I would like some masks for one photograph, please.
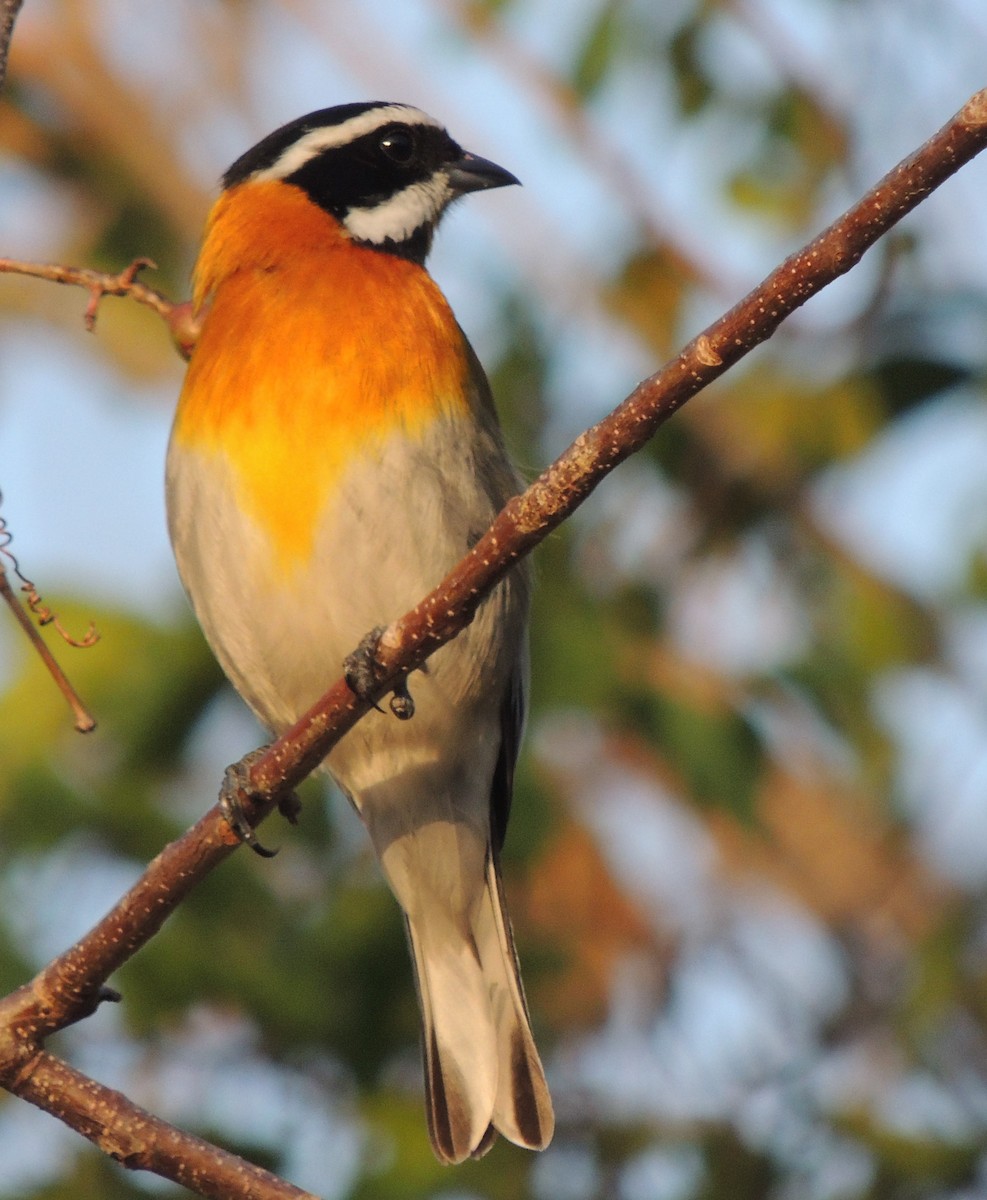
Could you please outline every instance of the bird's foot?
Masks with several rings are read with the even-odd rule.
[[[360,698],[366,700],[372,696],[382,679],[382,672],[376,657],[377,649],[385,627],[379,625],[364,637],[355,651],[344,660],[344,678],[351,691]],[[408,720],[414,715],[415,705],[408,689],[407,676],[402,676],[394,685],[389,704],[392,713],[401,720]],[[384,712],[378,703],[373,702],[373,707],[379,712]]]
[[[385,626],[377,626],[364,636],[356,650],[346,657],[343,664],[344,678],[349,688],[359,699],[368,700],[377,688],[381,678],[380,667],[376,658],[376,652]],[[379,712],[383,711],[375,701],[372,706]]]
[[[280,814],[290,825],[297,826],[302,808],[302,803],[297,793],[293,791],[288,791],[279,797],[277,806]]]
[[[219,797],[219,805],[225,819],[236,836],[261,857],[272,858],[278,853],[277,849],[270,849],[260,843],[243,807],[243,797],[253,792],[249,769],[267,751],[264,747],[251,753],[226,769]],[[296,824],[301,805],[296,793],[288,791],[278,799],[278,810],[292,824]]]
[[[391,711],[399,720],[406,721],[411,719],[415,712],[415,704],[408,688],[407,675],[401,677],[394,687],[390,698],[389,705]]]

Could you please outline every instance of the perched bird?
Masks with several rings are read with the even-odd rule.
[[[343,661],[368,631],[407,612],[462,557],[517,488],[482,367],[423,262],[447,205],[466,193],[518,183],[510,172],[461,148],[438,122],[412,106],[380,102],[343,105],[314,112],[273,132],[231,165],[210,216],[195,272],[194,303],[203,321],[177,409],[166,466],[169,528],[181,577],[209,643],[234,686],[264,724],[277,734],[294,723],[340,674]],[[413,680],[414,718],[403,722],[387,711],[370,712],[333,750],[324,764],[359,812],[405,918],[422,1014],[428,1125],[436,1156],[450,1164],[486,1152],[498,1132],[519,1145],[541,1150],[554,1132],[551,1101],[531,1032],[498,868],[526,702],[528,575],[516,568],[482,604],[470,628],[434,654]]]

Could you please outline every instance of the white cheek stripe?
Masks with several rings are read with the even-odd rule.
[[[251,178],[259,181],[282,179],[292,174],[317,155],[326,150],[346,144],[390,123],[431,126],[437,128],[443,128],[436,120],[420,110],[409,106],[390,105],[369,110],[337,125],[320,127],[303,136],[291,146],[269,167],[254,173]]]
[[[439,172],[427,179],[410,185],[380,204],[371,207],[351,208],[343,218],[344,226],[356,240],[379,245],[387,240],[402,243],[424,225],[434,225],[453,196],[446,174]]]

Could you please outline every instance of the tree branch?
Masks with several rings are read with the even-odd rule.
[[[318,1200],[315,1196],[281,1180],[277,1176],[207,1142],[180,1131],[136,1105],[120,1093],[94,1081],[44,1051],[32,1061],[30,1075],[19,1095],[60,1119],[93,1142],[110,1157],[129,1169],[149,1171],[180,1184],[202,1196],[225,1200]]]
[[[987,89],[975,94],[939,132],[885,176],[862,199],[801,250],[791,256],[736,305],[702,332],[660,371],[643,381],[613,412],[585,432],[520,495],[510,501],[478,543],[430,595],[385,630],[376,655],[381,672],[380,696],[470,622],[479,604],[511,567],[576,510],[608,473],[644,445],[678,408],[776,331],[786,317],[829,284],[852,268],[875,242],[987,144]],[[298,784],[368,708],[357,701],[341,679],[302,719],[253,762],[249,777],[267,815],[279,790]]]
[[[14,24],[22,4],[22,0],[0,0],[0,91],[2,91],[5,82],[8,58]]]
[[[0,273],[12,273],[85,288],[91,295],[84,313],[84,322],[88,331],[94,331],[100,302],[105,296],[128,297],[156,312],[166,324],[179,352],[187,359],[195,343],[198,331],[198,322],[194,319],[190,301],[174,302],[139,280],[138,275],[144,268],[154,268],[155,264],[148,258],[138,258],[117,274],[57,264],[28,262],[0,256]]]
[[[785,317],[854,265],[877,239],[987,145],[987,90],[976,94],[934,137],[895,168],[857,204],[691,342],[665,368],[640,384],[614,412],[580,436],[523,494],[510,501],[478,544],[428,597],[386,629],[376,651],[380,679],[373,695],[359,700],[340,679],[297,724],[265,750],[244,760],[233,784],[252,824],[260,822],[289,790],[304,778],[380,696],[469,623],[481,601],[516,562],[575,510],[614,467],[646,443],[674,411],[774,332]],[[0,1003],[0,1082],[10,1091],[52,1111],[99,1145],[109,1124],[140,1128],[123,1162],[150,1169],[207,1195],[229,1194],[204,1166],[191,1183],[180,1165],[200,1153],[198,1140],[155,1124],[122,1097],[113,1096],[113,1114],[100,1115],[105,1098],[95,1085],[48,1056],[41,1047],[50,1033],[90,1014],[107,995],[104,984],[110,973],[146,942],[197,882],[235,849],[236,839],[218,805],[150,864],[143,877],[99,924],[25,986]],[[179,1148],[165,1154],[163,1144]]]

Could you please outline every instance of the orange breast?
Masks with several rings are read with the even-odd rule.
[[[209,306],[181,394],[173,435],[175,446],[222,458],[233,468],[239,505],[269,533],[273,552],[284,570],[306,562],[311,553],[319,520],[345,465],[355,456],[368,453],[398,426],[413,438],[436,416],[468,409],[468,367],[463,339],[447,302],[425,270],[413,263],[353,244],[333,218],[311,203],[301,190],[279,182],[248,183],[223,194],[212,211],[196,272],[196,303]]]

